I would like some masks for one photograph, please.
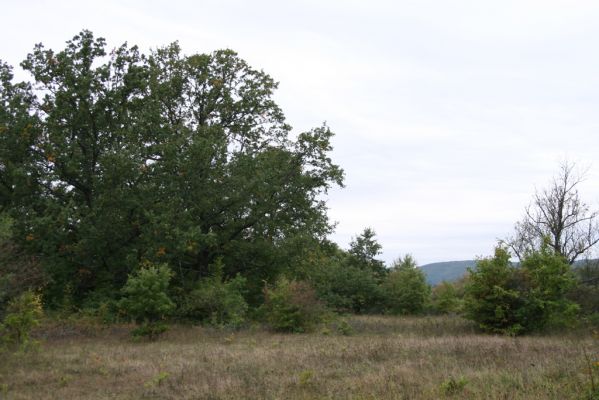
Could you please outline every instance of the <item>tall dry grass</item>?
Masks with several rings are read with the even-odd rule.
[[[260,328],[231,332],[195,327],[177,327],[157,342],[132,342],[123,326],[99,330],[62,327],[45,327],[45,344],[38,353],[4,356],[0,360],[0,398],[7,399],[426,399],[450,398],[471,399],[585,399],[590,384],[583,349],[594,359],[599,359],[599,345],[590,335],[576,336],[551,335],[517,338],[483,335],[477,333],[471,324],[457,317],[403,317],[352,317],[354,334],[350,336],[318,333],[295,335],[272,334]]]

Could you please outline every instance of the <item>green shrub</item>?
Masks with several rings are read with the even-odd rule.
[[[310,277],[310,281],[317,292],[320,299],[324,301],[328,307],[338,312],[366,313],[380,311],[381,307],[382,294],[381,289],[377,281],[377,276],[372,271],[340,262],[334,262],[313,273]]]
[[[455,379],[454,377],[450,377],[450,378],[441,383],[440,388],[442,393],[446,396],[452,396],[457,395],[463,393],[468,382],[466,378],[462,377]]]
[[[131,332],[132,336],[137,338],[146,337],[151,340],[155,339],[168,330],[168,326],[165,322],[159,321],[155,321],[151,322],[146,322],[142,323],[135,328]]]
[[[443,281],[432,289],[431,298],[431,308],[433,312],[443,314],[454,313],[458,313],[462,310],[463,302],[463,293],[461,296],[456,285],[450,282]]]
[[[174,309],[175,305],[169,297],[167,292],[172,273],[167,265],[161,265],[157,266],[147,265],[141,268],[135,273],[130,275],[125,285],[122,289],[123,297],[119,304],[122,310],[140,326],[131,333],[135,336],[143,336],[153,339],[166,330],[166,326],[163,321]]]
[[[422,312],[430,297],[430,287],[426,282],[426,278],[423,272],[417,267],[415,262],[411,256],[407,255],[406,257],[398,259],[394,264],[393,268],[382,283],[382,287],[384,298],[385,310],[390,313],[395,314],[416,314]]]
[[[41,296],[31,291],[27,291],[11,301],[8,305],[6,314],[0,327],[0,335],[3,344],[9,347],[16,347],[24,351],[36,343],[30,339],[31,330],[38,325],[43,314]]]
[[[569,292],[566,297],[573,302],[580,306],[581,315],[590,316],[599,314],[599,286],[586,284],[578,282]]]
[[[121,313],[120,304],[118,300],[119,296],[118,290],[104,288],[93,291],[89,294],[82,303],[77,313],[81,316],[92,319],[101,324],[111,324],[120,322],[122,317]]]
[[[36,292],[42,289],[46,284],[48,279],[37,257],[26,253],[22,247],[14,243],[10,238],[10,221],[4,215],[0,214],[0,319],[4,315],[9,302],[27,291],[32,291]]]
[[[363,232],[350,241],[350,248],[347,253],[345,261],[347,265],[356,267],[369,272],[373,275],[378,283],[382,281],[388,272],[383,261],[376,258],[381,252],[382,247],[375,238],[376,234],[372,228],[365,228]]]
[[[567,298],[580,306],[580,312],[586,319],[595,320],[599,314],[599,265],[597,260],[583,262],[581,266],[575,269],[575,272],[578,278],[575,286],[572,287],[567,295]]]
[[[312,331],[315,327],[323,321],[326,314],[326,309],[317,296],[315,291],[308,282],[302,281],[290,281],[281,277],[273,288],[266,287],[264,291],[265,297],[265,302],[263,306],[264,315],[266,320],[272,328],[277,331],[299,333]]]
[[[576,305],[566,299],[566,294],[575,282],[569,266],[564,259],[545,246],[541,251],[529,253],[517,268],[509,262],[510,255],[505,248],[498,247],[493,258],[479,260],[475,269],[471,273],[465,288],[466,296],[465,306],[466,316],[477,323],[484,330],[497,333],[519,334],[542,329],[549,322],[571,317],[577,309]]]
[[[347,312],[360,313],[377,312],[381,310],[381,293],[379,285],[381,277],[381,271],[379,267],[384,264],[374,258],[380,250],[380,246],[374,242],[372,237],[366,238],[374,233],[370,231],[355,240],[352,244],[352,249],[348,252],[341,250],[336,244],[326,241],[322,242],[300,237],[288,242],[286,247],[289,266],[284,274],[290,279],[309,282],[316,291],[319,297],[330,309],[343,313]]]
[[[180,310],[180,316],[188,320],[197,321],[217,326],[227,326],[238,327],[246,321],[248,306],[243,295],[246,283],[246,279],[239,275],[231,280],[223,282],[219,273],[214,276],[202,279],[198,282],[193,290],[184,296]]]
[[[342,335],[345,336],[349,336],[353,334],[354,333],[354,329],[346,319],[341,319],[336,325],[336,331]]]

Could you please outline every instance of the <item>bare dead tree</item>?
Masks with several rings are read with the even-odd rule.
[[[571,265],[580,256],[588,252],[593,246],[599,242],[599,211],[591,210],[588,205],[581,201],[578,191],[578,186],[584,179],[585,173],[576,172],[574,163],[563,162],[560,166],[559,173],[554,178],[549,188],[536,192],[530,205],[526,207],[523,219],[515,225],[515,233],[505,241],[518,258],[522,259],[528,252],[539,249],[544,241],[558,253],[564,256]]]

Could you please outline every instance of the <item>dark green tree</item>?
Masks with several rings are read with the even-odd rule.
[[[376,276],[379,281],[383,279],[387,272],[384,262],[376,258],[381,252],[382,247],[376,239],[376,234],[372,228],[365,228],[363,232],[352,240],[350,244],[350,248],[348,252],[349,257],[347,261],[349,264],[371,272]]]
[[[315,291],[308,282],[302,281],[290,281],[285,278],[280,278],[273,287],[264,287],[265,302],[262,307],[262,312],[266,320],[272,329],[277,331],[299,333],[312,331],[317,325],[324,321],[327,311],[318,298]]]
[[[412,256],[408,255],[395,261],[390,272],[386,277],[382,285],[385,301],[385,307],[387,311],[393,314],[416,314],[422,312],[430,298],[430,288],[426,281],[426,276],[417,266],[415,261]]]
[[[68,42],[64,50],[56,52],[37,45],[21,66],[32,75],[32,83],[13,84],[9,66],[0,65],[2,108],[0,112],[0,205],[14,218],[14,241],[32,254],[40,255],[52,282],[46,287],[45,300],[59,305],[68,286],[79,305],[101,296],[116,296],[132,271],[143,261],[171,264],[176,286],[190,285],[209,274],[209,265],[221,257],[225,266],[224,280],[240,274],[246,277],[250,297],[259,298],[263,280],[272,281],[286,266],[280,249],[285,242],[300,234],[322,240],[330,230],[323,196],[333,184],[342,185],[343,171],[329,159],[331,132],[327,125],[293,136],[281,110],[271,98],[278,84],[268,74],[252,68],[230,50],[184,56],[176,43],[145,55],[125,44],[108,52],[104,40],[85,30]]]
[[[168,329],[163,320],[172,313],[175,308],[175,304],[170,298],[168,294],[169,284],[172,276],[172,272],[167,265],[160,265],[156,266],[149,264],[143,266],[134,273],[129,276],[125,285],[122,289],[123,298],[119,301],[119,307],[132,319],[138,324],[138,327],[132,332],[134,336],[146,336],[153,339]]]
[[[565,258],[546,244],[538,251],[531,252],[522,261],[520,266],[515,266],[510,263],[510,255],[504,247],[496,247],[494,258],[480,259],[475,269],[470,271],[470,275],[465,288],[465,308],[466,316],[476,322],[483,329],[490,332],[514,334],[519,334],[543,329],[550,321],[570,316],[576,311],[577,307],[566,299],[567,292],[576,282]]]
[[[461,311],[463,300],[455,283],[443,281],[441,283],[432,288],[431,295],[431,307],[434,312],[443,313],[456,313]]]

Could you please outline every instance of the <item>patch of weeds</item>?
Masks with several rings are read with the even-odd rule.
[[[58,380],[58,382],[59,386],[64,387],[68,385],[72,380],[73,379],[72,376],[68,375],[62,375]]]
[[[302,386],[306,386],[310,385],[313,381],[314,376],[315,374],[313,370],[305,370],[299,373],[299,385]]]
[[[247,330],[249,333],[254,334],[261,331],[262,330],[262,326],[258,323],[255,322],[251,323],[247,329]]]
[[[450,377],[450,378],[441,383],[440,387],[441,393],[447,396],[452,396],[463,393],[468,382],[465,377],[461,377],[457,379]]]
[[[341,335],[348,336],[352,335],[354,333],[354,329],[353,328],[346,319],[342,319],[337,325],[336,328],[337,332],[341,334]]]
[[[151,341],[156,339],[162,334],[168,330],[168,325],[158,322],[151,323],[144,323],[133,329],[131,333],[135,340],[139,341],[143,338],[147,338]]]
[[[588,400],[599,400],[599,360],[595,360],[590,356],[583,346],[583,353],[586,363],[586,372],[588,379]],[[599,336],[597,336],[597,332],[593,332],[595,338],[599,338]]]
[[[7,306],[6,313],[3,320],[0,324],[0,346],[6,349],[13,349],[22,352],[29,350],[37,350],[39,347],[39,343],[31,338],[31,331],[38,326],[43,315],[41,296],[31,291],[27,291],[11,301]]]
[[[160,386],[170,377],[169,373],[165,372],[160,372],[151,379],[144,384],[144,387],[148,388]]]

